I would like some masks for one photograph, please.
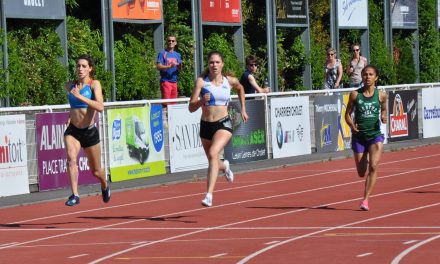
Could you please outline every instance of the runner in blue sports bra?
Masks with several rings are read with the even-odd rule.
[[[230,169],[228,160],[220,161],[220,153],[228,142],[232,136],[232,124],[228,112],[228,106],[230,98],[231,87],[237,90],[241,106],[241,115],[244,122],[249,118],[246,112],[244,89],[236,77],[228,76],[224,76],[222,71],[224,64],[223,55],[217,51],[213,51],[208,54],[208,67],[201,76],[197,78],[192,94],[189,105],[189,111],[194,112],[202,107],[202,113],[200,127],[200,135],[207,159],[209,164],[207,182],[207,192],[205,197],[202,201],[202,205],[210,207],[212,204],[212,196],[219,171],[220,170],[224,172],[226,177],[229,182],[233,182],[233,173]]]
[[[94,125],[96,112],[102,112],[104,108],[101,84],[98,80],[92,79],[95,71],[95,66],[93,61],[89,55],[83,55],[78,58],[76,68],[79,81],[67,83],[65,87],[71,107],[69,117],[68,126],[65,131],[64,138],[67,155],[67,171],[70,179],[72,194],[64,204],[68,206],[73,206],[79,204],[80,200],[78,190],[78,180],[79,172],[77,162],[80,149],[82,146],[87,156],[88,160],[88,164],[93,175],[98,178],[101,184],[102,198],[105,203],[109,202],[111,194],[104,170],[101,166],[101,149],[98,129]]]
[[[89,106],[84,102],[82,101],[77,98],[71,93],[69,93],[68,96],[69,103],[72,109],[73,108],[86,108]],[[93,100],[94,100],[94,96],[90,86],[92,82],[91,78],[83,88],[79,90],[81,95],[88,99]],[[77,82],[73,82],[70,87],[70,91],[75,88],[78,84]]]

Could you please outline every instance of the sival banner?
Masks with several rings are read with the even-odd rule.
[[[201,0],[202,18],[202,22],[213,22],[234,23],[241,23],[241,13],[240,0]]]
[[[114,182],[152,176],[166,173],[165,167],[164,146],[164,135],[162,115],[162,105],[150,105],[152,106],[113,109],[109,109],[107,113],[108,119],[109,153],[111,181]]]

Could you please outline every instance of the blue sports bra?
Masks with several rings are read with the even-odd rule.
[[[71,108],[86,108],[89,106],[88,105],[77,98],[72,94],[70,93],[68,93],[68,98]],[[85,97],[92,100],[94,99],[94,95],[91,89],[90,83],[91,85],[92,80],[88,80],[90,81],[80,90],[80,94]],[[77,83],[75,82],[71,85],[70,89],[73,89]]]
[[[210,80],[208,76],[204,78],[204,86],[202,87],[201,94],[202,98],[208,91],[211,95],[210,96],[210,100],[204,105],[211,106],[228,106],[230,99],[230,97],[231,87],[227,78],[223,76],[223,83],[219,86],[215,86]]]

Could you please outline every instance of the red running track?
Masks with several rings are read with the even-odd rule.
[[[379,169],[379,175],[375,191],[370,200],[370,212],[359,211],[358,207],[363,191],[364,180],[356,176],[353,159],[347,159],[288,167],[248,173],[238,174],[233,184],[229,184],[223,179],[219,180],[214,197],[214,206],[208,209],[200,205],[205,187],[204,181],[113,193],[111,204],[103,204],[99,196],[82,198],[81,204],[73,208],[64,206],[64,201],[47,202],[19,207],[0,209],[0,263],[223,263],[425,263],[439,263],[440,250],[440,145],[433,145],[384,154]]]

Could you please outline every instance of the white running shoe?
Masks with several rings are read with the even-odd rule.
[[[234,175],[231,169],[230,170],[230,165],[228,160],[224,160],[225,170],[225,175],[228,182],[231,183],[234,181]]]
[[[203,199],[201,203],[202,203],[203,206],[210,207],[212,206],[212,194],[208,193],[206,193],[206,195],[204,199]]]

